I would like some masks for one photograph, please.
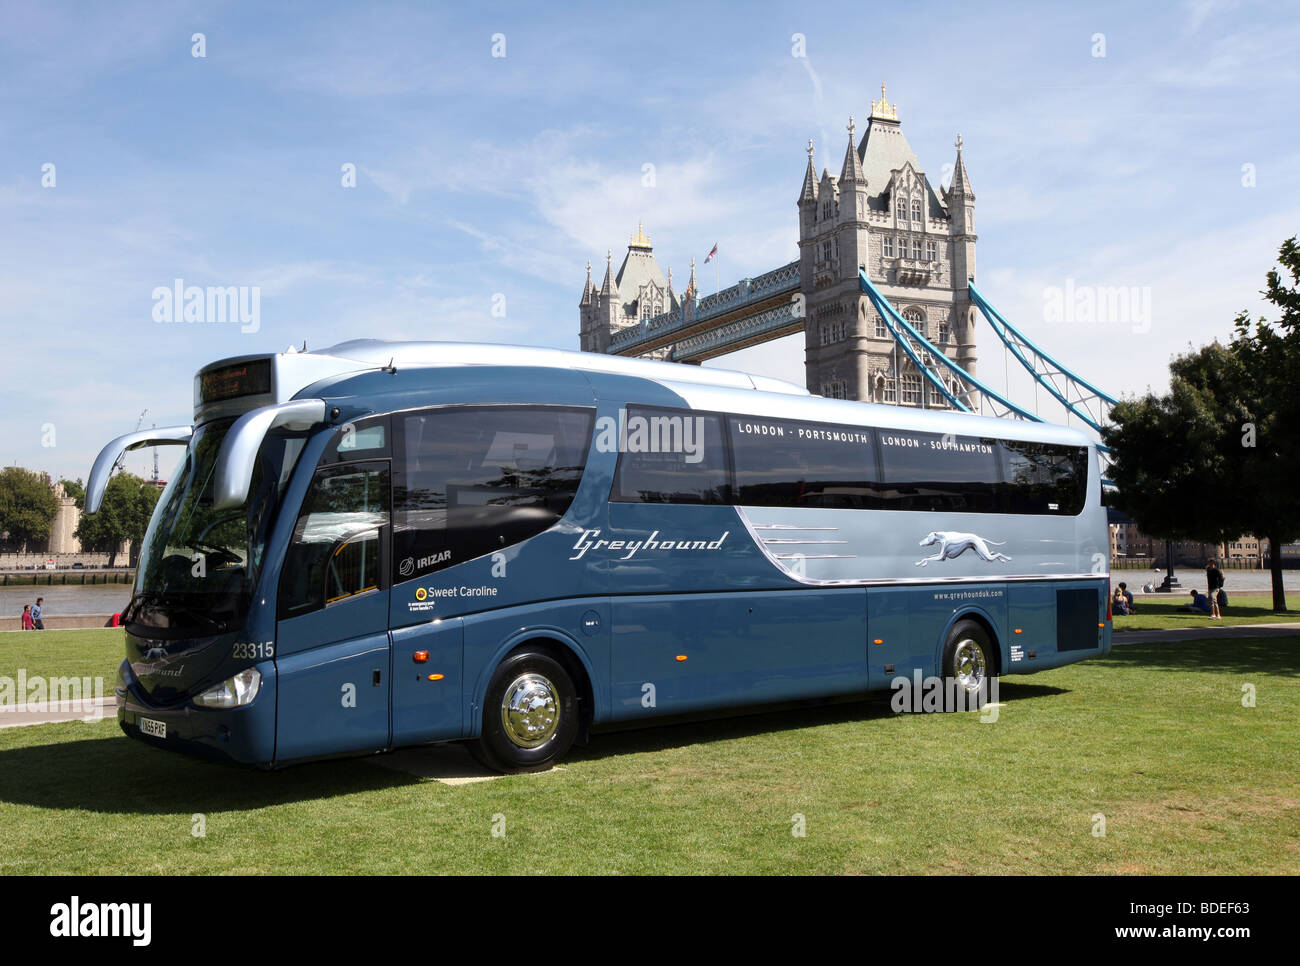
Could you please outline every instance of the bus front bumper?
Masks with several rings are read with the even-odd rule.
[[[125,735],[156,747],[202,757],[268,768],[273,764],[275,717],[274,671],[263,673],[262,686],[256,698],[248,705],[235,709],[223,710],[200,708],[188,701],[163,707],[152,704],[132,675],[129,662],[124,661],[120,668],[115,694],[119,724]]]

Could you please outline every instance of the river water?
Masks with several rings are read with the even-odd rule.
[[[1225,589],[1231,599],[1232,594],[1271,594],[1271,575],[1269,571],[1251,570],[1226,570],[1224,574],[1226,582]],[[1143,585],[1150,584],[1158,585],[1164,580],[1165,571],[1143,570],[1113,570],[1111,574],[1112,586],[1123,580],[1130,591],[1141,594]],[[1206,575],[1203,569],[1175,568],[1175,576],[1185,597],[1190,590],[1197,589],[1205,593]],[[1283,586],[1287,592],[1300,591],[1300,570],[1283,570]]]
[[[48,617],[73,615],[118,613],[125,607],[131,596],[131,584],[71,585],[56,585],[49,586],[16,586],[0,587],[0,616],[21,616],[24,604],[33,604],[38,596],[44,598],[44,615]]]

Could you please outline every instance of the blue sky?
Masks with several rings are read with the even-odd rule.
[[[1296,105],[1300,19],[1291,3],[1059,4],[774,5],[656,4],[6,4],[0,11],[0,401],[4,414],[0,460],[83,478],[100,444],[145,419],[163,425],[189,421],[193,371],[223,356],[369,337],[498,341],[577,348],[577,304],[588,258],[599,277],[607,247],[619,258],[640,218],[680,288],[691,260],[719,243],[722,285],[796,258],[796,207],[808,137],[815,138],[818,164],[839,173],[849,113],[863,121],[884,80],[922,166],[938,182],[960,131],[975,193],[980,287],[1040,343],[1116,394],[1164,387],[1170,355],[1227,334],[1238,309],[1263,310],[1258,293],[1281,240],[1300,231],[1300,149]],[[154,323],[152,291],[181,277],[189,285],[259,286],[261,328]],[[1070,284],[1149,289],[1150,324],[1059,322],[1047,318],[1044,292]],[[720,359],[719,364],[802,380],[802,336]],[[981,371],[1001,388],[1002,354],[983,331]],[[1011,394],[1031,401],[1029,383],[1010,374]],[[356,188],[340,185],[346,163],[357,165]],[[205,34],[206,57],[192,57],[192,34]],[[493,34],[505,35],[505,57],[492,57]],[[655,164],[655,187],[642,186],[644,164]],[[55,186],[42,186],[43,164],[55,165]],[[806,57],[793,56],[793,34],[804,35]],[[505,317],[492,315],[495,295],[505,295]],[[148,454],[136,454],[131,469],[146,472]],[[1253,165],[1254,187],[1243,186],[1243,165]],[[706,292],[713,288],[712,265],[699,276]]]

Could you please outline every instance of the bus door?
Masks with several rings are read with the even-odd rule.
[[[277,638],[277,762],[334,753],[382,750],[390,744],[390,644],[388,628],[390,573],[390,472],[388,459],[323,465],[316,472],[296,524],[279,583]]]

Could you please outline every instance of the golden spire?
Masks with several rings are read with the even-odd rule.
[[[882,81],[881,88],[881,97],[879,101],[871,101],[871,118],[876,119],[898,121],[897,103],[891,104],[886,100],[886,85]]]
[[[648,249],[652,247],[650,240],[643,230],[642,223],[639,219],[638,226],[638,230],[635,236],[631,237],[629,247],[642,248]]]

